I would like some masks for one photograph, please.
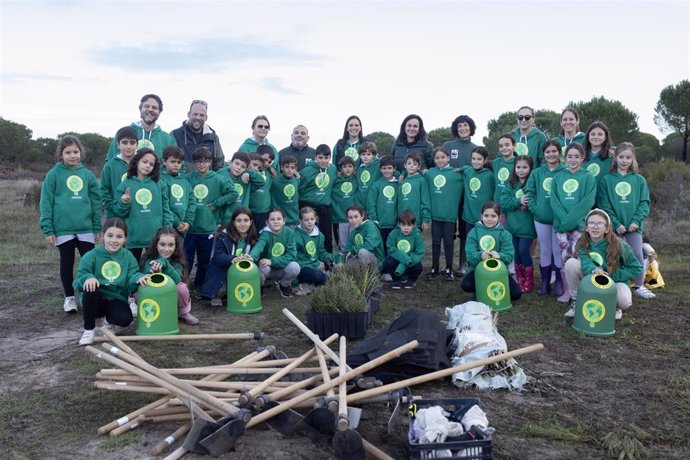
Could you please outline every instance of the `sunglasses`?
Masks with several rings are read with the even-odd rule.
[[[531,120],[534,117],[531,115],[518,115],[517,118],[520,121],[526,120],[527,121]]]
[[[202,100],[193,100],[191,103],[190,107],[194,105],[195,104],[200,104],[207,108],[208,108],[208,105],[206,101]]]
[[[258,124],[257,123],[256,128],[263,129],[270,129],[270,126],[268,125]]]
[[[587,222],[587,226],[590,228],[597,229],[602,229],[606,227],[607,225],[606,223],[602,222]]]

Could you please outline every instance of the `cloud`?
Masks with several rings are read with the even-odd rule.
[[[302,95],[299,91],[286,87],[283,83],[283,79],[275,77],[268,77],[260,80],[259,85],[264,89],[285,95]]]
[[[271,65],[278,64],[283,66],[292,64],[296,66],[315,65],[321,61],[321,57],[278,45],[253,42],[249,40],[226,38],[201,38],[187,43],[161,42],[136,46],[117,46],[86,51],[88,58],[98,64],[122,68],[126,70],[139,71],[143,69],[164,71],[187,70],[219,70],[233,63],[246,63],[250,62]]]
[[[74,81],[74,78],[65,76],[45,74],[35,74],[15,73],[9,72],[11,73],[0,73],[0,81],[7,83],[22,83],[35,80],[50,82],[67,82]]]

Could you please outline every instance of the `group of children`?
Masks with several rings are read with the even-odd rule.
[[[444,146],[433,150],[434,167],[428,168],[419,153],[411,150],[404,158],[404,171],[398,171],[393,156],[379,156],[375,143],[364,141],[359,145],[357,162],[351,155],[342,155],[337,166],[331,163],[331,150],[325,143],[316,147],[315,158],[297,172],[297,159],[287,155],[276,160],[273,148],[261,144],[253,154],[235,152],[226,169],[211,171],[212,154],[202,147],[193,153],[195,171],[183,175],[184,153],[176,146],[167,147],[161,154],[145,147],[136,151],[137,132],[126,126],[115,134],[119,154],[105,163],[99,180],[79,162],[83,149],[77,137],[65,136],[58,145],[56,166],[47,174],[41,194],[41,227],[48,243],[56,245],[60,253],[60,274],[65,294],[64,311],[77,311],[75,290],[82,293],[85,332],[80,343],[92,343],[96,317],[104,317],[104,325],[126,326],[138,312],[133,292],[151,273],[164,272],[178,285],[179,318],[191,325],[199,322],[192,314],[187,275],[196,260],[195,288],[199,296],[219,305],[228,266],[244,258],[256,262],[263,281],[273,279],[284,298],[327,282],[327,268],[353,258],[376,264],[394,289],[415,287],[426,251],[423,234],[431,230],[431,268],[426,278],[454,280],[453,259],[455,234],[467,235],[464,250],[468,264],[461,288],[474,292],[474,268],[481,260],[492,257],[511,265],[510,293],[513,300],[534,289],[532,255],[535,240],[539,240],[541,285],[537,292],[556,295],[561,303],[573,302],[581,271],[608,271],[620,285],[632,277],[634,293],[646,298],[655,296],[642,284],[642,234],[644,220],[649,212],[649,191],[645,180],[639,174],[633,145],[626,142],[612,148],[607,126],[597,121],[580,140],[576,137],[541,141],[537,153],[508,133],[499,138],[499,157],[492,162],[485,146],[472,148],[467,166],[451,167],[452,154]],[[630,289],[619,288],[619,313],[631,304]],[[76,248],[82,257],[76,278],[72,275]],[[445,269],[440,269],[441,246],[445,254]],[[103,245],[93,250],[102,230]],[[106,216],[102,226],[101,208]]]

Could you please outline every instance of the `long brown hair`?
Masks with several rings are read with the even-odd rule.
[[[160,227],[152,239],[149,247],[146,252],[146,260],[143,264],[148,264],[148,262],[162,257],[159,253],[157,246],[162,235],[171,235],[175,240],[175,249],[170,258],[170,262],[181,266],[183,270],[182,277],[182,281],[187,282],[188,270],[186,258],[183,248],[182,239],[176,230],[171,227]]]
[[[588,213],[585,219],[585,227],[589,217],[593,215],[597,215],[605,219],[608,231],[603,238],[608,242],[606,256],[607,273],[612,274],[617,270],[622,254],[621,242],[614,232],[609,215],[601,209],[595,208]],[[576,252],[581,249],[589,253],[590,249],[591,238],[586,229],[581,235],[576,245]]]

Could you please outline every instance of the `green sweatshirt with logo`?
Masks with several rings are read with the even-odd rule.
[[[100,174],[100,191],[106,220],[115,216],[113,208],[115,203],[114,198],[115,192],[120,183],[125,180],[127,175],[128,163],[119,154],[105,162]]]
[[[257,262],[261,259],[270,259],[272,268],[284,268],[291,262],[296,261],[297,257],[295,235],[294,231],[285,225],[282,230],[277,234],[273,233],[267,226],[262,230],[258,239],[255,245],[248,254]]]
[[[238,196],[236,189],[232,186],[231,182],[220,174],[210,170],[206,174],[202,176],[198,171],[194,171],[186,176],[192,188],[193,202],[195,209],[195,218],[188,233],[195,234],[211,234],[215,233],[219,225],[226,226],[230,219],[229,216],[225,218],[223,212],[224,208],[234,202]]]
[[[72,235],[88,233],[99,233],[101,229],[101,197],[98,181],[94,175],[79,162],[73,169],[61,162],[55,165],[47,174],[42,186],[39,208],[40,212],[40,226],[44,236],[53,236]]]
[[[532,215],[529,211],[522,206],[521,199],[525,192],[525,185],[518,182],[515,186],[508,182],[503,190],[500,203],[501,204],[502,212],[506,214],[506,229],[515,237],[532,239],[536,239],[537,236]]]
[[[306,267],[318,269],[320,262],[331,263],[335,260],[333,254],[326,252],[324,245],[325,238],[316,226],[312,232],[308,232],[299,225],[294,230],[296,249],[296,262],[302,267]]]
[[[514,168],[516,158],[514,156],[507,160],[505,160],[503,156],[498,156],[492,163],[491,168],[494,173],[495,187],[493,201],[500,203],[503,191],[510,178]]]
[[[606,151],[604,158],[600,155],[602,152],[590,152],[588,154],[588,160],[583,163],[582,167],[591,173],[596,178],[598,186],[599,185],[603,177],[608,174],[613,160]]]
[[[454,169],[451,165],[442,168],[434,167],[429,169],[426,174],[429,190],[431,219],[435,221],[446,222],[456,222],[460,201],[462,200],[464,188],[464,182],[463,175],[460,169]]]
[[[365,208],[369,218],[378,224],[379,228],[387,229],[391,229],[396,226],[398,210],[398,198],[400,185],[397,178],[393,177],[389,180],[382,176],[370,188]]]
[[[172,214],[169,208],[167,188],[163,181],[155,182],[149,176],[141,179],[134,176],[124,180],[118,187],[115,196],[115,214],[124,220],[127,226],[127,235],[126,248],[144,248],[148,247],[157,230],[162,227],[170,227],[172,223]],[[122,203],[121,198],[128,188],[130,192],[130,199],[128,203]]]
[[[464,222],[474,224],[480,220],[482,207],[485,202],[493,200],[495,188],[495,181],[492,169],[484,167],[478,170],[471,166],[464,168],[463,172],[464,176],[464,202],[462,218]]]
[[[420,173],[405,177],[404,181],[399,185],[398,192],[397,212],[399,213],[405,210],[410,210],[415,214],[417,227],[421,228],[423,223],[429,223],[431,219],[430,199],[429,186],[426,178]]]
[[[155,273],[151,271],[151,263],[154,261],[158,262],[162,267],[160,272],[170,277],[173,283],[176,285],[182,281],[183,275],[185,270],[180,264],[176,264],[161,256],[157,258],[146,258],[142,263],[140,267],[141,271],[147,273]]]
[[[543,146],[548,140],[546,135],[536,127],[532,127],[530,131],[526,135],[522,135],[520,129],[518,128],[512,133],[516,141],[516,148],[515,150],[518,155],[529,155],[534,161],[533,169],[535,169],[543,163]]]
[[[559,163],[554,169],[550,169],[545,162],[539,167],[534,169],[528,178],[525,188],[525,192],[529,196],[528,204],[528,208],[535,221],[544,224],[551,225],[553,222],[553,212],[550,204],[552,193],[552,181],[554,176],[564,170],[565,166]]]
[[[141,120],[130,124],[137,131],[138,143],[137,149],[147,147],[153,149],[156,156],[162,161],[163,150],[168,146],[176,146],[177,144],[173,136],[167,132],[163,131],[159,125],[155,125],[151,131],[144,131]],[[107,161],[119,154],[119,150],[116,137],[114,136],[106,156]],[[185,164],[183,164],[181,172],[184,173]]]
[[[367,219],[358,227],[353,229],[350,235],[344,253],[356,255],[360,249],[365,249],[374,254],[378,262],[379,271],[380,270],[385,257],[383,244],[378,226],[371,219]]]
[[[626,229],[635,222],[638,226],[637,232],[642,234],[644,230],[644,222],[650,211],[650,204],[649,187],[644,177],[637,173],[628,173],[623,175],[616,171],[605,175],[599,184],[597,199],[598,206],[609,214],[614,231],[622,224]]]
[[[605,238],[597,242],[591,241],[588,250],[584,248],[579,248],[579,256],[582,271],[586,276],[598,268],[602,268],[606,272],[607,272],[614,282],[618,282],[627,283],[639,275],[643,269],[642,265],[634,255],[631,248],[625,241],[616,240],[621,250],[621,255],[618,262],[618,266],[613,273],[609,273],[607,266],[607,258],[608,242]]]
[[[264,170],[265,171],[252,171],[262,178],[263,183],[260,185],[252,183],[249,195],[249,209],[254,213],[265,213],[269,211],[271,207],[271,198],[270,189],[273,181],[273,177],[269,172]]]
[[[296,177],[287,178],[280,172],[272,181],[270,189],[271,201],[271,208],[278,207],[284,211],[286,225],[292,226],[297,225],[299,218],[299,194],[298,192],[299,182]]]
[[[169,206],[172,213],[172,226],[176,229],[183,221],[191,225],[194,221],[196,208],[194,202],[194,198],[191,185],[187,178],[180,174],[174,176],[170,174],[164,169],[161,173],[161,181],[167,186],[169,201]]]
[[[564,157],[565,155],[565,149],[569,144],[574,142],[583,146],[586,139],[586,134],[580,131],[575,134],[575,136],[571,138],[566,138],[563,134],[552,138],[558,141],[561,146],[561,156]]]
[[[348,223],[347,212],[348,207],[355,204],[358,188],[356,175],[353,175],[346,177],[339,175],[336,178],[331,193],[331,197],[332,219],[333,223]]]
[[[360,161],[355,173],[357,180],[357,193],[356,202],[362,206],[366,206],[367,200],[367,194],[370,188],[382,175],[380,169],[380,160],[378,157],[374,157],[370,163],[366,165],[362,164]]]
[[[507,266],[511,263],[514,257],[514,247],[512,241],[512,235],[499,224],[494,227],[490,228],[485,227],[482,222],[478,222],[468,235],[466,245],[466,253],[468,264],[468,273],[474,271],[476,267],[482,260],[482,253],[485,251],[496,251],[499,255],[500,260]]]
[[[566,168],[554,176],[552,184],[552,196],[550,202],[554,217],[553,222],[554,232],[565,233],[584,230],[584,218],[594,205],[597,191],[596,180],[589,172],[581,168],[574,173]]]
[[[102,246],[97,246],[82,257],[79,263],[73,284],[73,288],[78,292],[83,293],[84,282],[91,278],[97,279],[100,284],[99,289],[104,299],[127,301],[128,293],[136,290],[137,281],[146,274],[140,272],[137,261],[129,250],[122,248],[114,253],[110,253]]]
[[[398,267],[399,272],[404,272],[408,268],[422,262],[425,254],[425,245],[421,230],[415,227],[409,235],[404,235],[399,227],[396,227],[389,235],[387,242],[387,251],[388,255],[398,261],[403,267]]]
[[[320,168],[316,162],[309,162],[300,172],[300,180],[299,189],[300,201],[307,202],[316,205],[321,205],[330,206],[331,202],[331,192],[337,173],[337,169],[333,164],[329,164],[325,169]]]
[[[461,168],[467,166],[471,166],[471,151],[477,147],[477,144],[472,143],[470,139],[464,139],[455,138],[454,140],[445,142],[442,147],[448,150],[450,154],[450,165],[454,168]]]
[[[227,223],[230,219],[232,214],[237,207],[249,207],[250,196],[252,187],[260,187],[264,184],[262,176],[256,171],[248,169],[245,171],[249,177],[249,182],[245,184],[241,179],[242,175],[237,176],[231,174],[229,167],[223,168],[216,173],[229,182],[230,186],[234,189],[236,194],[233,200],[222,206],[220,213],[222,222]]]

